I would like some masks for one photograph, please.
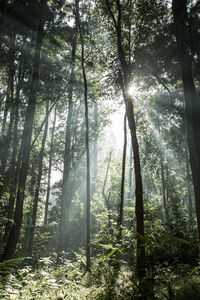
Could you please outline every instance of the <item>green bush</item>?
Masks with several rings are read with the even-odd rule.
[[[198,278],[193,278],[184,284],[184,285],[177,293],[175,300],[200,300],[200,279]]]

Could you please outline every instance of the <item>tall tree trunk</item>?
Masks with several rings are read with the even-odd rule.
[[[7,7],[7,2],[9,1],[5,0],[1,0],[0,3],[0,56],[2,52],[2,50],[3,34],[5,22],[6,11]]]
[[[11,230],[9,234],[8,238],[1,260],[6,260],[11,258],[14,254],[18,241],[20,233],[22,221],[23,213],[23,208],[25,188],[27,176],[29,161],[31,145],[31,140],[33,124],[36,102],[38,88],[39,84],[40,70],[40,57],[43,38],[44,32],[44,17],[46,6],[46,0],[41,0],[40,17],[37,35],[37,39],[36,50],[34,61],[34,67],[30,92],[30,96],[25,118],[24,130],[22,140],[22,161],[19,174],[19,181],[17,194],[16,205],[14,215],[14,222]]]
[[[169,219],[169,212],[167,202],[166,192],[166,188],[165,171],[165,167],[164,169],[165,164],[163,162],[163,158],[161,152],[160,155],[160,159],[161,173],[162,189],[163,203],[164,213],[164,217],[165,221],[168,221]]]
[[[2,153],[2,149],[5,136],[5,130],[7,119],[9,108],[9,81],[8,79],[7,88],[6,94],[5,105],[3,115],[3,120],[1,130],[1,139],[3,138],[2,142],[1,140],[1,144],[0,146],[1,146],[0,150]]]
[[[186,143],[186,153],[185,151],[186,157],[186,174],[187,186],[188,202],[188,213],[190,225],[192,225],[193,215],[193,194],[192,187],[191,182],[192,184],[191,178],[191,174],[189,160],[188,147]],[[187,141],[186,142],[187,144]]]
[[[1,174],[5,173],[7,158],[9,157],[8,152],[10,149],[10,143],[12,139],[12,131],[14,119],[14,109],[13,105],[14,99],[14,85],[15,67],[14,63],[15,59],[15,37],[11,35],[10,42],[10,51],[8,59],[9,59],[8,76],[7,98],[6,101],[4,114],[4,118],[2,128],[2,136],[6,135],[5,136],[3,145],[2,143],[1,152],[1,166],[0,171],[1,169]],[[7,120],[7,116],[9,109],[10,111],[9,125],[8,128],[7,133],[5,133],[5,128]]]
[[[72,46],[71,69],[69,86],[68,95],[68,114],[66,124],[65,142],[64,165],[61,200],[61,216],[59,229],[58,252],[58,257],[62,251],[66,251],[67,247],[68,239],[67,234],[68,230],[69,218],[69,213],[71,201],[69,190],[70,189],[69,184],[69,176],[71,168],[71,149],[72,131],[72,127],[73,105],[73,91],[74,87],[75,73],[74,69],[75,67],[76,54],[77,42],[77,38],[75,34]]]
[[[200,129],[200,100],[195,87],[194,80],[192,72],[192,58],[189,52],[189,46],[187,42],[188,38],[187,9],[188,0],[177,1],[179,0],[172,0],[172,9],[174,21],[175,33],[176,40],[179,59],[181,70],[184,93],[185,103],[185,117],[186,125],[187,141],[189,152],[190,162],[193,182],[195,198],[196,213],[197,219],[198,230],[199,240],[200,242]]]
[[[77,22],[80,36],[81,46],[81,63],[83,76],[84,86],[84,94],[85,114],[85,123],[86,129],[85,133],[86,141],[86,150],[87,170],[87,199],[86,220],[86,271],[90,271],[91,266],[90,257],[90,203],[91,199],[89,198],[91,197],[90,192],[90,163],[89,142],[89,129],[88,108],[88,92],[87,79],[85,69],[85,60],[84,47],[84,43],[82,31],[80,21],[79,4],[79,0],[75,0],[77,18]]]
[[[34,202],[34,198],[35,194],[37,177],[37,160],[35,156],[36,155],[32,155],[30,170],[31,175],[30,184],[28,187],[28,193],[32,201],[31,202],[31,203]],[[32,210],[31,212],[32,206],[25,215],[24,218],[25,229],[23,241],[22,253],[27,253],[27,251],[29,243],[30,229],[32,217]]]
[[[145,254],[144,231],[144,220],[143,197],[143,191],[139,151],[138,139],[137,139],[135,118],[133,106],[132,98],[128,92],[130,84],[129,80],[130,76],[129,71],[129,66],[127,62],[125,53],[122,41],[122,34],[121,23],[122,13],[120,0],[116,0],[117,14],[117,18],[113,13],[110,4],[109,0],[106,0],[107,7],[111,16],[115,30],[117,38],[117,47],[119,59],[121,66],[121,83],[123,95],[126,107],[126,112],[128,120],[129,127],[131,132],[131,139],[133,150],[134,163],[135,181],[136,209],[135,207],[136,221],[137,243],[137,275],[142,289],[142,282],[146,275],[145,265]]]
[[[15,202],[16,193],[18,177],[17,165],[17,161],[18,141],[18,131],[19,113],[20,93],[22,86],[23,79],[22,68],[22,64],[20,60],[18,79],[18,83],[16,91],[14,106],[14,126],[13,141],[12,156],[9,169],[7,172],[7,176],[9,176],[10,190],[9,202],[7,212],[7,218],[8,220],[5,227],[4,241],[6,241],[12,224],[11,221],[13,219],[13,215]]]
[[[46,226],[48,221],[48,211],[50,195],[51,187],[51,179],[52,163],[54,151],[53,152],[54,142],[55,127],[56,123],[56,113],[57,111],[55,107],[54,114],[53,124],[52,128],[51,141],[49,154],[49,158],[48,175],[47,189],[45,205],[44,222],[44,226]]]
[[[122,172],[121,183],[120,200],[119,218],[119,239],[120,241],[122,237],[122,233],[123,217],[124,199],[124,193],[125,183],[125,179],[126,161],[126,156],[127,140],[127,136],[126,119],[126,115],[125,113],[124,120],[124,141],[123,150],[122,167]]]
[[[93,146],[93,176],[94,180],[96,179],[98,167],[98,136],[96,133],[95,136]],[[98,104],[96,101],[94,104],[94,119],[95,123],[94,125],[96,132],[98,129]]]
[[[29,241],[27,251],[28,255],[31,256],[32,254],[34,237],[36,222],[38,206],[39,198],[40,187],[41,183],[43,166],[43,161],[45,146],[48,130],[48,117],[49,105],[49,101],[47,101],[46,106],[46,119],[44,131],[41,148],[40,151],[38,161],[38,173],[36,185],[35,195],[34,199],[34,203],[33,207],[31,225],[29,235]]]
[[[32,142],[31,145],[31,149],[33,148],[40,134],[41,133],[46,121],[46,115],[42,122],[38,131],[35,135],[35,137]],[[51,112],[58,102],[63,94],[63,92],[61,92],[58,96],[54,102],[51,106],[48,112],[47,118],[49,116]]]
[[[108,231],[111,236],[113,235],[113,232],[111,226],[111,215],[110,202],[109,204],[110,198],[110,191],[108,195],[106,195],[105,190],[106,185],[108,176],[109,169],[111,160],[112,152],[111,150],[109,156],[108,160],[106,172],[104,182],[102,191],[102,195],[105,201],[106,209],[107,207],[108,219]]]
[[[129,180],[128,178],[129,186],[129,192],[127,197],[129,201],[134,198],[132,193],[133,187],[133,165],[132,167],[133,161],[133,154],[132,145],[130,145],[130,150],[129,165],[130,163],[129,170]]]

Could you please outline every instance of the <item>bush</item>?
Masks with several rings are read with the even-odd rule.
[[[200,279],[198,278],[193,278],[184,284],[184,285],[177,293],[175,300],[200,300]]]

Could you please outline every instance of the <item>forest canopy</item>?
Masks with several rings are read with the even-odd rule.
[[[0,295],[4,299],[142,299],[146,300],[157,299],[200,299],[199,258],[200,224],[200,0],[31,0],[0,0],[0,258]]]

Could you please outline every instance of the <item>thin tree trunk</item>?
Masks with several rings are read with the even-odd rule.
[[[167,205],[166,190],[165,175],[164,165],[162,155],[160,155],[160,160],[161,172],[162,188],[163,201],[164,215],[165,221],[168,221],[169,219],[169,213]]]
[[[130,152],[129,165],[130,163],[129,172],[129,181],[128,179],[129,185],[129,192],[127,197],[129,201],[132,199],[133,199],[132,188],[133,190],[132,185],[133,187],[133,164],[132,166],[133,162],[133,154],[132,145],[130,145]]]
[[[187,143],[186,146],[186,172],[187,186],[188,202],[188,212],[190,225],[192,225],[193,213],[193,200],[192,202],[193,197],[193,193],[191,183],[192,183],[191,180],[190,168],[189,161],[189,157]]]
[[[11,76],[9,76],[7,91],[5,107],[4,112],[2,128],[1,133],[1,137],[0,150],[1,156],[0,161],[1,159],[0,166],[0,174],[2,177],[1,179],[2,183],[0,186],[0,199],[1,199],[9,183],[9,182],[10,177],[6,175],[6,170],[7,150],[7,146],[9,146],[11,139],[11,135],[13,123],[13,110],[14,109],[10,108],[10,116],[9,126],[7,132],[6,131],[6,126],[9,109],[9,108],[12,104],[10,100],[10,86]]]
[[[9,1],[5,0],[1,0],[0,3],[0,56],[2,52],[2,50],[3,34],[5,22],[6,11],[7,7],[7,2]]]
[[[85,131],[86,139],[86,150],[87,170],[87,199],[86,220],[86,271],[90,271],[91,264],[90,259],[90,200],[91,202],[90,196],[91,198],[90,191],[90,163],[89,142],[89,130],[88,109],[88,99],[87,101],[88,96],[88,92],[87,79],[85,69],[85,60],[84,47],[84,43],[82,31],[80,21],[79,4],[79,0],[74,1],[76,4],[77,22],[79,30],[81,45],[81,63],[83,76],[84,84],[84,95],[85,113],[85,117],[86,133]]]
[[[112,152],[113,151],[110,151],[106,172],[104,182],[102,191],[102,195],[105,201],[106,206],[108,214],[108,231],[112,237],[113,234],[111,226],[111,218],[110,203],[109,204],[110,196],[110,191],[108,195],[105,194],[105,189],[107,181],[109,169],[111,160]]]
[[[5,102],[5,106],[3,115],[3,119],[1,131],[1,138],[3,138],[3,140],[1,142],[1,148],[2,148],[5,136],[5,128],[7,120],[8,113],[9,109],[8,110],[9,106],[9,102],[8,104],[9,100],[8,102],[9,96],[8,92],[8,88],[7,86],[6,97]],[[1,151],[2,153],[2,150]]]
[[[98,136],[96,133],[95,135],[93,147],[93,178],[96,179],[98,167]],[[96,131],[98,128],[98,104],[96,101],[94,104],[94,117],[95,125],[94,123],[95,129]]]
[[[43,38],[44,32],[44,16],[46,5],[46,0],[41,0],[40,15],[37,37],[36,51],[34,61],[34,68],[30,93],[29,101],[26,113],[25,119],[24,130],[22,140],[22,162],[19,175],[19,181],[17,194],[16,205],[14,215],[14,222],[11,230],[9,234],[8,238],[1,260],[6,260],[12,258],[14,254],[18,241],[20,233],[22,221],[23,213],[23,208],[25,188],[27,176],[29,162],[31,141],[32,132],[35,110],[37,94],[39,84],[40,66],[40,56]]]
[[[28,187],[28,193],[33,203],[35,194],[37,177],[37,161],[36,157],[32,157],[32,160],[30,170],[31,175],[30,184]],[[27,252],[29,241],[30,232],[31,220],[32,214],[31,216],[31,211],[29,208],[29,210],[24,217],[25,230],[24,235],[23,244],[23,248],[22,253],[27,253]]]
[[[39,129],[35,136],[35,138],[34,138],[32,143],[31,144],[31,149],[33,148],[40,134],[41,133],[46,121],[46,118],[48,118],[51,112],[58,102],[63,94],[62,91],[58,96],[54,102],[51,106],[49,110],[48,109],[48,113],[43,120]]]
[[[32,255],[34,236],[36,223],[38,206],[39,199],[39,195],[41,183],[43,166],[43,160],[45,147],[48,130],[48,115],[49,105],[49,101],[47,101],[46,106],[46,119],[44,131],[41,148],[40,150],[38,162],[38,174],[37,178],[35,195],[34,199],[34,203],[33,207],[31,225],[29,235],[29,241],[27,251],[28,255],[30,256]]]
[[[51,179],[52,163],[54,151],[53,152],[54,142],[55,127],[56,123],[56,113],[57,111],[55,107],[54,113],[53,126],[52,128],[51,141],[49,154],[49,158],[48,175],[47,191],[45,205],[44,222],[44,226],[46,226],[48,222],[48,211],[50,195],[51,187]]]
[[[192,58],[189,52],[189,46],[187,43],[188,30],[187,19],[187,0],[177,1],[179,0],[172,0],[172,9],[174,21],[175,33],[176,40],[179,59],[181,68],[181,72],[183,85],[185,102],[185,117],[186,125],[187,141],[189,152],[190,162],[193,182],[195,198],[196,213],[197,219],[199,242],[200,240],[200,129],[200,100],[195,87],[194,80],[192,72]]]
[[[64,162],[63,181],[62,185],[61,206],[61,215],[59,231],[58,250],[58,258],[62,251],[66,251],[68,242],[67,232],[68,232],[69,217],[69,213],[71,201],[69,190],[70,189],[69,184],[69,176],[71,168],[71,151],[72,129],[73,106],[73,91],[74,87],[75,73],[74,69],[75,67],[76,54],[77,42],[77,38],[75,34],[72,46],[71,69],[68,96],[68,114],[66,124],[65,145]]]
[[[122,172],[121,183],[120,200],[119,220],[119,240],[121,240],[122,236],[123,217],[124,200],[124,196],[125,180],[126,160],[126,156],[127,140],[127,136],[126,119],[126,115],[125,113],[124,120],[124,141],[123,150],[122,167]]]
[[[6,222],[4,238],[3,240],[6,241],[12,224],[11,221],[13,219],[13,215],[15,202],[18,175],[17,168],[17,161],[16,161],[18,146],[18,132],[19,112],[20,93],[22,86],[23,79],[22,70],[22,64],[20,60],[18,79],[18,82],[15,99],[14,108],[14,128],[13,143],[12,156],[10,166],[8,171],[7,172],[7,176],[9,176],[10,190],[9,202],[7,212],[7,217],[8,221]]]
[[[4,136],[5,134],[3,145],[2,143],[1,156],[1,174],[5,173],[7,158],[9,157],[8,153],[10,149],[10,143],[12,139],[11,137],[12,135],[12,131],[14,119],[14,110],[13,106],[14,98],[14,84],[15,68],[14,64],[15,56],[15,40],[14,36],[11,36],[10,41],[10,49],[11,47],[8,60],[9,58],[10,65],[9,63],[8,78],[7,97],[5,106],[4,117],[2,128],[2,136]],[[5,126],[6,126],[8,111],[10,110],[9,126],[8,127],[7,133],[5,133]]]
[[[106,0],[107,7],[111,16],[115,30],[117,38],[117,47],[119,59],[121,66],[121,83],[123,95],[126,107],[126,112],[128,120],[129,127],[131,132],[131,139],[133,150],[134,163],[135,181],[136,209],[135,207],[136,221],[137,243],[137,274],[140,284],[141,290],[143,285],[143,280],[146,275],[145,250],[144,233],[144,220],[143,197],[143,191],[139,151],[138,139],[137,139],[135,118],[132,99],[128,92],[130,84],[129,79],[129,67],[126,58],[122,41],[122,32],[121,25],[122,13],[120,0],[116,0],[117,12],[118,14],[116,18],[113,13],[110,4],[109,0]]]

